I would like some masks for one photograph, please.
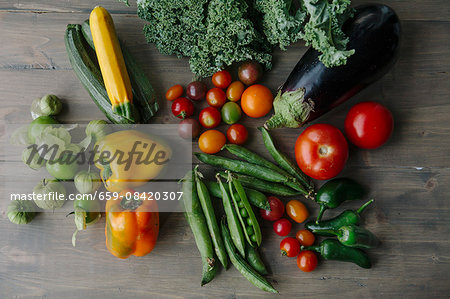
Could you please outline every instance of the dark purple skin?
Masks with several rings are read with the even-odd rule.
[[[239,66],[238,71],[238,76],[241,82],[248,86],[252,85],[258,82],[261,78],[263,73],[263,69],[262,67],[258,62],[254,61],[245,61]]]
[[[178,133],[181,138],[188,139],[192,139],[197,137],[200,133],[200,125],[198,121],[196,119],[192,118],[188,118],[181,121],[178,126]]]
[[[204,99],[206,95],[207,89],[206,84],[200,81],[196,81],[189,83],[186,88],[186,93],[189,98],[196,101],[199,101]]]
[[[320,53],[311,48],[307,51],[295,67],[281,89],[281,97],[287,93],[304,89],[304,95],[295,99],[295,105],[301,105],[302,113],[291,115],[291,121],[294,117],[296,122],[284,123],[282,114],[277,115],[276,103],[274,103],[275,115],[264,124],[267,129],[282,127],[299,127],[319,117],[347,100],[361,90],[387,73],[396,61],[401,32],[400,22],[395,12],[386,5],[364,5],[356,8],[353,18],[349,19],[343,26],[343,30],[349,38],[348,49],[355,49],[355,54],[348,58],[346,65],[328,68],[319,61]],[[279,98],[280,104],[284,98]]]

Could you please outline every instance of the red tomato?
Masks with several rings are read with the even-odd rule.
[[[184,119],[189,117],[193,115],[194,111],[194,106],[192,102],[186,98],[182,97],[180,97],[173,101],[171,108],[173,115],[177,117],[177,118]]]
[[[221,70],[223,71],[216,72],[212,77],[212,82],[216,87],[224,89],[228,87],[230,84],[232,80],[231,76],[229,72],[225,70]]]
[[[269,211],[262,209],[260,209],[260,213],[262,218],[269,221],[275,221],[279,219],[283,216],[285,209],[284,205],[281,201],[281,200],[276,197],[272,196],[268,196],[268,200],[271,210]]]
[[[182,86],[178,84],[179,85],[175,85],[169,88],[166,93],[166,98],[168,101],[172,101],[182,96],[183,94],[183,88]]]
[[[226,102],[226,95],[224,91],[222,89],[218,88],[212,88],[207,92],[206,97],[207,102],[210,106],[218,108],[222,107]]]
[[[223,146],[225,145],[226,139],[225,135],[221,132],[217,130],[208,130],[206,131],[200,135],[198,142],[199,147],[202,152],[209,154],[214,154],[220,151]]]
[[[238,124],[233,124],[228,128],[227,133],[227,137],[230,143],[241,145],[245,143],[247,141],[248,137],[248,132],[244,125]]]
[[[313,233],[308,230],[304,229],[300,230],[296,233],[296,238],[302,246],[309,246],[313,245],[315,241],[315,237]]]
[[[375,102],[362,102],[353,106],[348,113],[345,120],[345,131],[349,140],[358,147],[366,149],[372,149],[377,148],[384,144],[388,140],[392,133],[393,129],[393,118],[391,113],[387,108],[380,104]]]
[[[292,224],[288,219],[282,218],[273,223],[273,228],[276,234],[280,236],[286,236],[290,233],[292,226]]]
[[[303,222],[309,217],[309,213],[305,205],[301,202],[297,200],[290,200],[286,205],[286,212],[289,216],[293,220],[298,223],[302,223]]]
[[[318,263],[318,260],[316,255],[313,251],[307,250],[303,250],[305,251],[301,251],[297,258],[297,265],[301,270],[305,272],[309,272],[313,271],[316,267]]]
[[[299,243],[296,238],[291,237],[287,237],[282,240],[280,244],[280,249],[283,256],[292,257],[296,257],[300,252],[301,248]]]
[[[297,163],[303,172],[314,179],[323,180],[331,179],[340,173],[344,167],[348,157],[348,145],[342,133],[336,127],[326,124],[315,124],[304,130],[297,140],[295,146],[295,154]]]
[[[213,107],[209,107],[202,109],[199,115],[199,120],[201,125],[206,128],[212,128],[216,127],[220,124],[221,120],[221,114],[218,109],[217,109]]]

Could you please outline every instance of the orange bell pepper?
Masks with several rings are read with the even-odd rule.
[[[115,256],[123,259],[127,258],[131,255],[140,256],[144,256],[152,251],[156,243],[159,231],[159,215],[157,203],[144,193],[140,193],[140,199],[135,201],[134,197],[127,201],[126,195],[127,191],[134,195],[134,190],[130,189],[126,189],[120,193],[118,197],[107,201],[106,208],[106,225],[105,229],[106,241],[106,245],[109,251]]]

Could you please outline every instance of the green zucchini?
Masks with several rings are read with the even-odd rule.
[[[122,52],[132,86],[133,96],[133,101],[140,113],[141,118],[141,122],[146,123],[155,115],[159,108],[159,105],[156,99],[154,90],[143,70],[137,63],[132,55],[124,44],[120,41]],[[90,29],[89,20],[85,20],[82,25],[82,33],[85,39],[92,49],[94,49],[94,45]]]
[[[85,45],[85,41],[81,31],[81,25],[77,24],[68,24],[65,35],[65,45],[69,60],[76,75],[97,106],[111,122],[118,124],[132,124],[134,122],[113,112],[112,107],[103,82],[101,72],[90,57]]]

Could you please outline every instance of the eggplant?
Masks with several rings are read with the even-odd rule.
[[[343,31],[349,38],[347,49],[355,49],[355,54],[349,57],[346,65],[329,68],[319,61],[320,53],[312,48],[308,50],[297,64],[279,91],[273,103],[275,114],[263,125],[268,129],[287,127],[296,128],[314,120],[342,103],[370,84],[382,77],[394,64],[397,58],[401,32],[400,22],[394,10],[385,5],[372,4],[360,6],[355,9],[353,17],[348,19],[343,26]]]

